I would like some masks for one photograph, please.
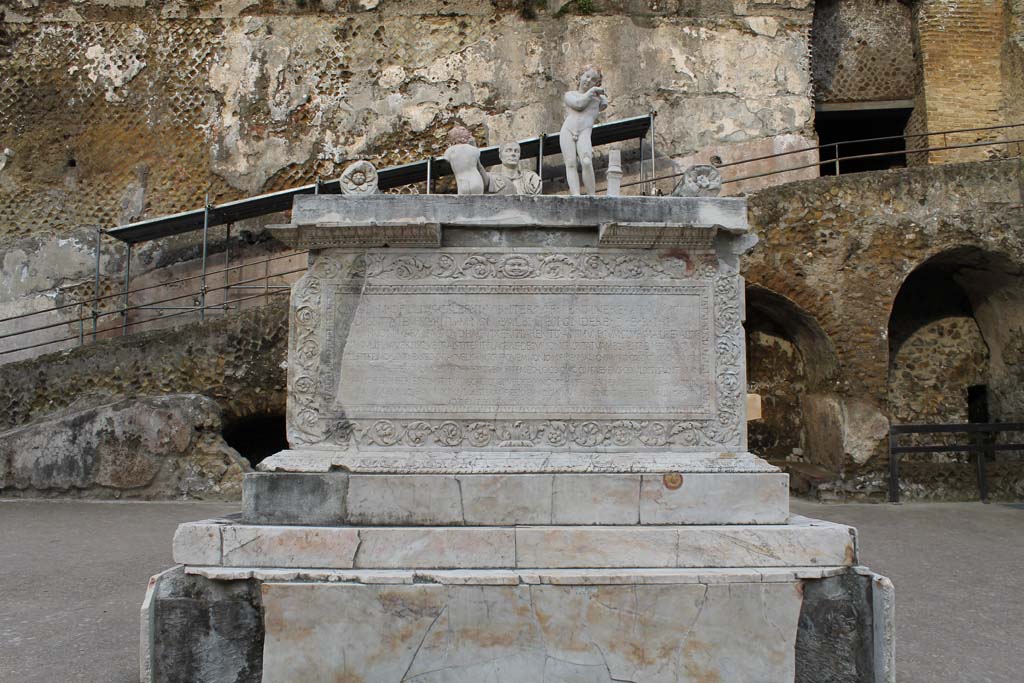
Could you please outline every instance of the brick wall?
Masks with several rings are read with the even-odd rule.
[[[1004,123],[1004,97],[1002,71],[1002,59],[1004,27],[1004,0],[922,0],[917,6],[917,32],[922,70],[925,113],[928,129],[932,131],[1000,125]],[[932,152],[929,159],[931,163],[985,159],[1005,148],[1001,146],[981,147]],[[974,132],[930,138],[931,146],[999,139],[1002,133]]]

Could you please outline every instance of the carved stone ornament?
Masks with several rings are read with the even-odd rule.
[[[722,184],[720,172],[712,165],[696,165],[686,170],[672,193],[673,196],[705,197],[714,197],[719,195]]]
[[[367,161],[362,160],[354,163],[347,167],[340,178],[339,183],[343,194],[350,195],[369,195],[378,193],[378,174],[375,167]]]
[[[523,250],[516,253],[450,249],[356,252],[329,250],[319,253],[310,270],[293,288],[289,373],[288,424],[291,447],[337,448],[354,451],[457,449],[462,450],[531,449],[549,451],[738,451],[744,449],[744,384],[741,282],[737,273],[721,265],[713,251],[692,252],[676,257],[650,252],[571,250]],[[419,355],[398,345],[377,345],[351,337],[356,313],[422,331],[416,308],[444,306],[448,316],[472,315],[460,303],[491,294],[508,296],[513,305],[549,306],[553,326],[567,310],[575,312],[588,296],[600,311],[604,297],[619,297],[617,304],[628,311],[633,302],[661,299],[669,313],[678,301],[697,307],[678,321],[706,321],[692,328],[698,354],[690,364],[706,377],[679,409],[665,402],[665,416],[647,407],[615,406],[610,416],[605,406],[585,407],[578,416],[563,406],[553,413],[548,405],[516,407],[519,412],[476,414],[490,405],[454,407],[452,413],[430,417],[433,409],[406,396],[385,390],[388,406],[365,405],[364,381],[338,382],[345,368],[391,368],[391,363],[374,361],[375,353],[403,355],[404,366],[385,382],[401,385],[407,372],[419,372],[412,360]],[[530,334],[514,313],[488,313],[487,330],[497,317]],[[539,386],[527,389],[526,399],[547,398]],[[647,370],[659,373],[657,359],[639,362]],[[651,312],[642,325],[658,319],[661,313]],[[537,373],[539,384],[556,381]],[[427,330],[428,338],[443,339],[435,330]],[[412,309],[400,309],[413,296]],[[566,310],[559,297],[573,301]]]

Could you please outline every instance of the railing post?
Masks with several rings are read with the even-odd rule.
[[[545,133],[541,133],[538,138],[539,142],[538,152],[537,173],[540,179],[540,189],[539,193],[543,194],[544,177],[543,176],[543,169],[544,149]]]
[[[230,272],[230,244],[232,223],[228,223],[226,226],[225,249],[224,285],[224,293],[223,308],[226,312],[229,308]]]
[[[92,336],[94,342],[97,338],[98,320],[99,313],[100,277],[101,243],[102,229],[97,227],[96,232],[95,267],[94,290],[94,295],[91,316],[92,314]]]
[[[644,137],[639,137],[639,182],[641,186],[641,194],[646,194],[646,186],[644,172],[644,151],[643,147]]]
[[[651,137],[651,173],[652,185],[650,189],[650,194],[656,194],[656,180],[657,176],[656,169],[656,149],[655,126],[655,118],[657,114],[656,110],[652,109],[649,114],[649,125]]]
[[[889,489],[888,493],[889,503],[900,503],[899,472],[898,454],[894,452],[896,438],[890,425],[889,436]]]
[[[209,197],[209,192],[207,192],[205,197],[204,210],[203,233],[201,274],[200,303],[200,319],[205,321],[206,294],[207,288],[206,278],[207,264],[208,237],[210,208]]]
[[[971,442],[978,449],[974,452],[976,459],[976,475],[980,501],[984,503],[989,503],[989,492],[988,487],[986,462],[992,456],[994,460],[994,451],[990,449],[983,450],[982,447],[994,443],[996,436],[996,432],[980,432],[971,434]]]
[[[839,141],[834,144],[834,155],[835,175],[838,176],[840,175],[839,150]]]
[[[127,336],[128,320],[129,290],[130,288],[130,272],[132,249],[132,243],[127,243],[125,271],[123,290],[123,298],[121,316],[122,314],[122,336]]]
[[[433,155],[428,156],[427,162],[426,173],[426,194],[428,195],[432,193],[432,165]]]

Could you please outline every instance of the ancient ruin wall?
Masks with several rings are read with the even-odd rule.
[[[42,1],[0,3],[0,145],[16,152],[0,178],[0,237],[50,230],[63,234],[80,225],[113,226],[144,215],[159,215],[201,206],[207,188],[215,201],[337,177],[344,163],[361,156],[385,166],[443,152],[443,136],[456,121],[471,127],[481,142],[495,143],[555,130],[561,118],[561,97],[584,62],[601,63],[611,101],[607,119],[659,112],[658,143],[660,154],[683,155],[714,143],[737,143],[789,133],[807,133],[811,116],[807,38],[811,13],[809,1],[716,3],[695,10],[681,3],[644,3],[628,11],[610,3],[571,3],[553,10],[524,4],[520,11],[484,2],[398,1],[352,3],[263,1],[135,3],[88,0],[73,3]]]
[[[1015,340],[1024,304],[1017,288],[1024,250],[1021,228],[1021,163],[1014,161],[957,165],[826,178],[764,190],[750,199],[750,220],[761,241],[745,261],[747,282],[779,294],[816,322],[836,356],[836,372],[818,381],[802,398],[807,460],[835,472],[851,474],[867,466],[878,467],[883,460],[889,413],[889,316],[897,293],[910,272],[936,255],[943,255],[976,273],[972,299],[975,320],[993,357],[985,376],[994,393],[993,414],[1003,420],[1024,415],[1024,402],[1016,389],[1022,370]],[[798,345],[806,368],[823,355],[807,341]],[[827,431],[810,429],[815,424],[834,424]],[[790,339],[799,337],[791,326]]]
[[[927,123],[927,130],[938,131],[1001,125],[1014,122],[1009,119],[1004,90],[1002,57],[1005,33],[1004,0],[925,0],[916,4],[916,25],[921,67],[921,96],[918,104]],[[986,158],[1005,149],[1001,146],[989,148],[981,147],[932,152],[929,156],[931,162],[963,161]],[[964,133],[947,139],[946,143],[953,144],[1003,138],[1003,133]],[[944,144],[942,139],[931,139],[932,147]]]
[[[914,98],[917,64],[912,33],[912,11],[909,5],[898,1],[870,0],[819,0],[815,5],[812,35],[813,52],[812,59],[816,101],[826,103],[901,100]]]

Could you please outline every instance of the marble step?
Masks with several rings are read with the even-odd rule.
[[[528,474],[374,474],[273,472],[248,474],[244,480],[242,521],[251,524],[348,526],[503,526],[526,525],[675,525],[785,524],[789,515],[788,475],[780,473]]]
[[[174,561],[185,566],[264,568],[393,569],[652,568],[699,568],[845,566],[856,564],[856,536],[853,527],[793,516],[787,525],[686,526],[587,526],[443,527],[331,527],[248,525],[226,520],[212,520],[180,525],[174,537]]]

